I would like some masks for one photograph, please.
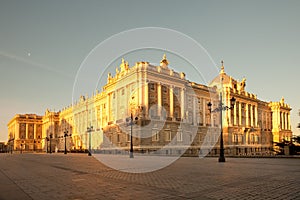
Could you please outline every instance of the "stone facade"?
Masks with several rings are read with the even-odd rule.
[[[24,149],[29,150],[38,149],[47,151],[51,139],[51,149],[64,150],[64,141],[67,140],[67,149],[82,150],[90,148],[94,151],[109,153],[127,153],[130,147],[130,137],[132,133],[134,151],[143,153],[156,152],[160,154],[181,154],[192,155],[205,154],[215,155],[219,153],[220,113],[210,113],[206,103],[211,102],[213,109],[219,105],[219,94],[222,93],[224,106],[230,106],[230,98],[235,96],[236,102],[234,108],[223,111],[223,130],[225,150],[226,155],[256,155],[271,154],[274,147],[273,142],[279,142],[283,140],[290,140],[292,135],[290,121],[290,106],[284,102],[283,98],[278,102],[266,102],[258,99],[256,95],[249,93],[245,90],[246,80],[239,81],[226,74],[222,63],[220,74],[207,86],[188,81],[183,72],[176,72],[168,66],[169,62],[165,54],[158,67],[147,62],[138,62],[132,67],[123,59],[114,76],[109,73],[107,79],[107,84],[103,88],[101,92],[97,91],[90,97],[82,96],[71,106],[64,108],[58,112],[46,111],[44,116],[40,116],[29,114],[15,116],[8,124],[9,141],[13,144],[13,149],[18,150],[21,144]],[[89,133],[86,128],[93,126],[93,130]],[[68,137],[63,137],[67,131]]]
[[[42,148],[43,136],[42,131],[43,133],[43,117],[35,114],[17,114],[11,120],[8,124],[8,147],[11,151],[11,149],[18,150],[41,150]]]

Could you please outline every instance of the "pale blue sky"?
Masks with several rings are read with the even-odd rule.
[[[238,79],[247,78],[247,90],[258,95],[259,98],[268,101],[279,101],[282,96],[293,107],[292,118],[292,126],[295,132],[299,120],[298,114],[300,94],[297,90],[299,83],[300,28],[299,24],[300,14],[300,1],[155,1],[29,1],[0,0],[0,89],[1,93],[0,104],[0,140],[7,140],[7,134],[6,123],[17,113],[32,113],[43,114],[47,108],[58,110],[72,102],[72,89],[76,73],[81,63],[88,53],[99,43],[112,35],[132,28],[153,26],[173,29],[186,34],[202,44],[216,62],[225,60],[225,69],[228,74]],[[158,63],[161,58],[150,57],[149,61]],[[185,71],[189,78],[189,69]]]

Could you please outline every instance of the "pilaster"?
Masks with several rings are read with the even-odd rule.
[[[169,92],[170,94],[170,116],[173,120],[174,110],[174,104],[173,106],[174,102],[173,90],[173,86],[170,86]]]
[[[157,99],[158,103],[157,101],[158,105],[158,117],[159,115],[161,119],[161,115],[162,103],[162,97],[161,84],[159,81],[157,84]]]

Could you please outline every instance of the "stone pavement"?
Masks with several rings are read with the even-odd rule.
[[[300,199],[300,159],[269,158],[227,158],[226,163],[218,163],[216,158],[181,158],[167,167],[157,171],[146,173],[128,173],[112,169],[107,167],[92,157],[82,154],[0,154],[0,199],[71,199],[75,200],[88,199],[165,199],[253,199]]]

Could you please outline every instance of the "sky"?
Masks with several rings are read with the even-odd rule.
[[[223,1],[219,0],[205,1],[178,1],[174,0],[150,1],[103,1],[56,0],[50,1],[29,0],[23,1],[7,0],[0,0],[0,141],[7,141],[7,123],[16,113],[35,113],[41,115],[48,109],[57,111],[71,104],[73,87],[77,72],[81,64],[89,53],[99,44],[111,36],[130,29],[146,27],[160,27],[178,31],[192,38],[204,47],[211,57],[218,64],[223,59],[226,73],[241,81],[244,76],[247,80],[246,90],[257,95],[259,99],[267,101],[279,101],[283,95],[288,104],[292,106],[291,121],[294,134],[300,135],[297,125],[300,120],[298,115],[300,94],[297,90],[299,83],[300,28],[299,24],[300,14],[300,1],[280,1],[274,0],[254,1]],[[150,62],[158,63],[161,59],[161,55],[154,54],[140,58]],[[184,68],[188,79],[194,73],[188,68]],[[134,62],[141,61],[138,57],[136,61],[130,60],[129,64],[134,66]],[[170,60],[172,66],[176,66],[176,61]]]

